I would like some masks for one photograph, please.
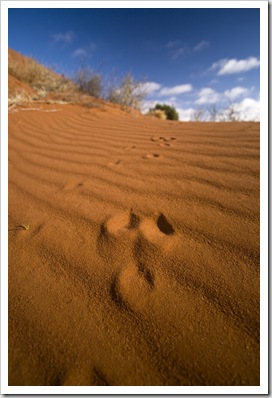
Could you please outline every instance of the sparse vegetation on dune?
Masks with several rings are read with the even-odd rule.
[[[96,72],[89,67],[80,67],[71,79],[57,73],[52,70],[41,65],[33,59],[25,57],[9,49],[9,67],[8,65],[9,78],[16,82],[16,89],[9,91],[9,105],[28,103],[34,101],[55,102],[82,103],[82,102],[90,104],[90,98],[102,99],[121,106],[123,109],[127,110],[131,108],[139,110],[145,94],[142,83],[135,80],[130,73],[125,76],[116,83],[116,79],[111,79],[110,83],[106,84],[101,74]],[[81,100],[84,96],[84,101]]]
[[[214,103],[207,107],[202,107],[194,110],[191,115],[191,121],[201,122],[206,121],[215,122],[219,121],[224,122],[232,122],[241,121],[239,113],[236,105],[231,103],[225,104],[216,104]]]
[[[120,105],[124,108],[128,108],[127,107],[139,110],[142,102],[146,94],[142,82],[136,81],[131,74],[127,74],[122,80],[119,86],[114,86],[110,88],[107,98],[110,102],[115,103]]]
[[[8,65],[9,81],[9,94],[8,103],[9,107],[24,104],[28,104],[37,101],[47,103],[59,103],[63,104],[68,103],[79,104],[90,107],[99,106],[97,99],[119,105],[123,110],[128,111],[134,109],[140,111],[144,99],[146,95],[144,80],[136,80],[130,73],[120,78],[116,74],[110,77],[106,77],[87,66],[82,66],[74,73],[72,78],[68,79],[64,74],[58,74],[53,70],[40,64],[32,58],[26,57],[9,48],[9,61]],[[213,122],[222,121],[240,121],[240,116],[235,104],[230,103],[226,104],[212,104],[208,107],[203,107],[193,110],[191,116],[191,121],[209,121]],[[179,120],[179,114],[174,106],[166,104],[157,103],[154,108],[149,109],[148,114],[162,120]]]
[[[13,105],[19,104],[31,102],[33,99],[32,97],[22,93],[18,93],[13,95],[8,98],[8,107],[15,106]]]
[[[99,73],[95,73],[90,67],[81,67],[75,74],[74,78],[73,79],[75,83],[79,90],[96,98],[101,98],[102,94],[102,78],[100,74]]]
[[[68,79],[63,75],[59,75],[52,70],[41,65],[32,58],[27,58],[22,56],[21,58],[17,59],[13,56],[9,54],[8,73],[20,81],[29,84],[32,88],[36,90],[38,94],[42,97],[41,93],[60,92],[70,91],[74,89],[74,84]]]

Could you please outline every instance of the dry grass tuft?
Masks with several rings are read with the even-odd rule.
[[[9,58],[8,72],[12,76],[16,77],[20,81],[28,84],[32,87],[38,90],[40,93],[45,92],[45,93],[52,92],[61,92],[71,90],[74,85],[67,79],[63,76],[59,76],[54,72],[47,68],[43,66],[38,64],[35,60],[31,59],[32,58],[23,60],[19,63],[11,58]]]
[[[17,105],[23,105],[38,101],[50,104],[71,104],[88,102],[89,107],[95,107],[90,99],[91,97],[90,93],[84,95],[79,85],[68,79],[64,75],[60,75],[38,63],[33,59],[24,57],[9,49],[9,63],[8,67],[9,77],[9,93],[8,104],[10,109]]]
[[[154,116],[159,119],[162,120],[166,120],[166,115],[164,111],[160,110],[150,110],[148,114],[149,115]]]
[[[26,94],[26,93],[21,92],[19,93],[14,94],[16,95],[9,96],[8,101],[8,106],[9,108],[14,105],[16,105],[30,103],[32,102],[34,98],[31,96]]]

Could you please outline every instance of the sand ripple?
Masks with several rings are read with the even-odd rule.
[[[259,385],[259,123],[179,123],[155,120],[139,115],[130,115],[111,106],[89,109],[74,105],[43,105],[40,109],[18,110],[9,113],[9,385]],[[21,224],[30,224],[29,230],[22,229]]]

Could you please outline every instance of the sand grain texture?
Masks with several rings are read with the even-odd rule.
[[[112,106],[90,109],[75,105],[39,105],[15,108],[9,116],[9,385],[259,385],[259,123],[181,123],[158,120],[135,114],[128,114]],[[30,224],[29,230],[20,229],[20,224]]]

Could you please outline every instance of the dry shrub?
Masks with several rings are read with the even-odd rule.
[[[109,86],[105,91],[104,83],[101,74],[95,72],[87,66],[83,66],[75,73],[73,79],[69,80],[63,75],[59,75],[52,70],[40,64],[31,58],[21,58],[19,61],[9,56],[9,63],[8,67],[9,75],[13,76],[21,82],[25,83],[35,90],[35,96],[33,93],[33,100],[38,100],[42,99],[51,101],[56,100],[60,100],[68,102],[72,101],[75,102],[80,100],[80,96],[84,93],[89,96],[106,99],[113,103],[119,104],[122,108],[130,111],[133,109],[140,110],[142,101],[145,95],[143,82],[135,81],[132,75],[128,74],[116,85],[112,78]],[[15,96],[11,101],[17,102]],[[58,97],[62,98],[55,98],[56,94]]]
[[[155,110],[150,110],[148,114],[151,115],[152,115],[161,120],[166,120],[166,115],[164,111],[162,110],[157,110],[153,109]]]
[[[74,79],[73,79],[76,85],[78,86],[79,90],[83,92],[96,98],[101,98],[102,92],[102,79],[99,73],[95,73],[93,70],[88,67],[81,67],[76,73]]]
[[[110,102],[115,103],[121,105],[124,109],[131,108],[138,110],[140,110],[142,101],[146,94],[144,88],[143,83],[135,81],[131,74],[127,74],[123,79],[119,85],[111,87],[107,98]]]
[[[31,103],[33,99],[32,96],[25,94],[27,93],[21,92],[19,93],[17,93],[11,96],[9,96],[8,101],[8,107],[12,106],[13,105],[17,105],[22,104]]]

